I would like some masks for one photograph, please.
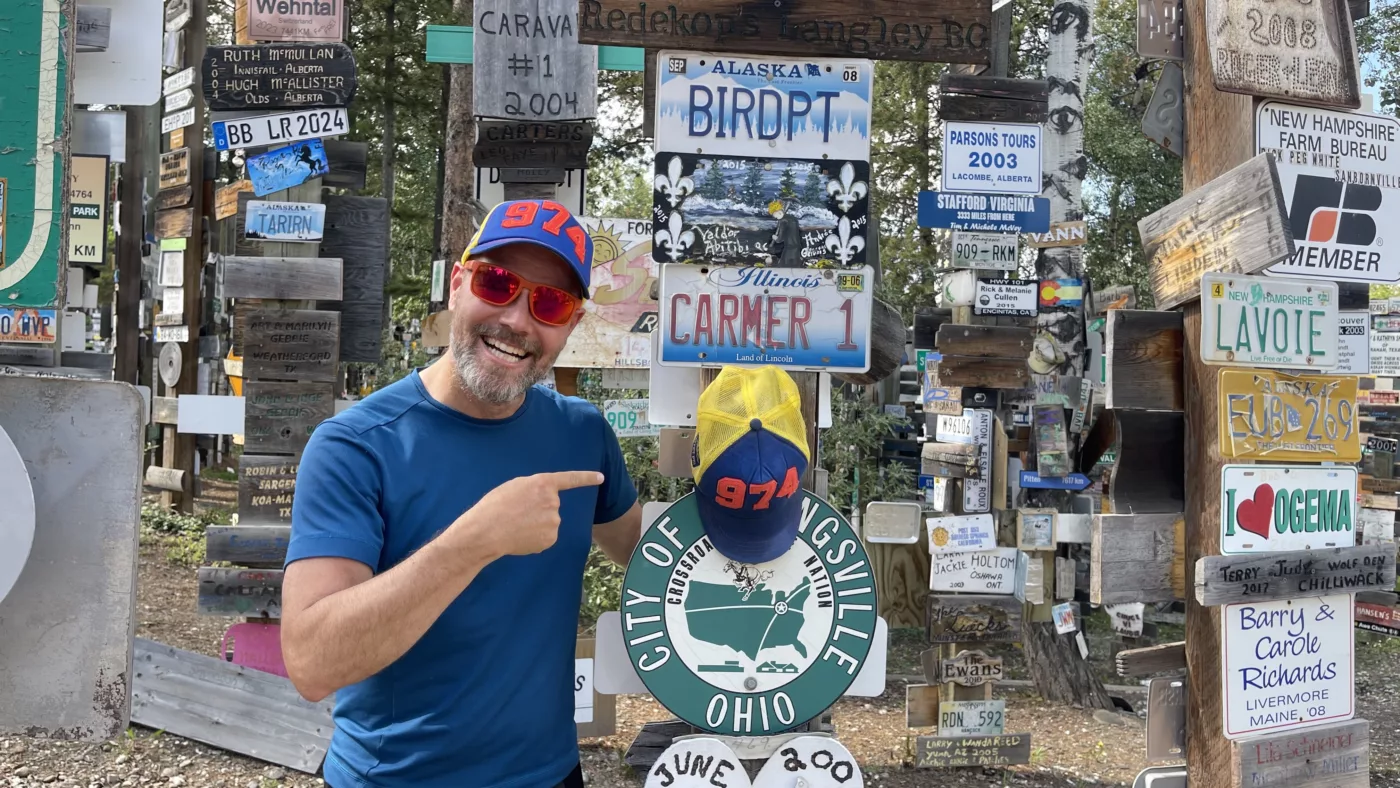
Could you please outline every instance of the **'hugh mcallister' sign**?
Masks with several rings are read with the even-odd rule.
[[[1353,679],[1354,645],[1352,599],[1350,593],[1270,602],[1225,605],[1222,617],[1224,648],[1223,676],[1225,737],[1234,739],[1352,719],[1354,712]]]

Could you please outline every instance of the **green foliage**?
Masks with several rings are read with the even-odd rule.
[[[893,436],[895,427],[902,419],[885,412],[876,404],[841,386],[832,390],[832,427],[821,435],[820,466],[828,471],[828,502],[849,518],[856,507],[862,510],[868,502],[908,500],[915,495],[916,476],[907,466],[898,463],[878,464],[883,439]]]
[[[1400,0],[1371,0],[1371,15],[1355,24],[1355,36],[1357,49],[1362,62],[1365,85],[1374,89],[1378,99],[1376,110],[1394,112],[1400,105]]]
[[[171,563],[184,566],[197,567],[205,563],[205,529],[212,524],[225,524],[229,522],[229,512],[224,509],[214,509],[189,515],[150,504],[142,506],[140,536],[142,544],[151,545],[164,551],[166,559]]]

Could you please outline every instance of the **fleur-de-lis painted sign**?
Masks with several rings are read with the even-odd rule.
[[[832,252],[840,263],[847,264],[865,247],[865,240],[863,236],[851,236],[852,229],[850,219],[843,215],[838,221],[836,232],[828,235],[825,240],[825,246],[828,251]]]
[[[656,247],[665,250],[673,259],[684,255],[687,250],[695,244],[696,236],[692,230],[683,230],[683,218],[679,212],[672,212],[669,217],[665,226],[654,233],[654,242]]]
[[[691,177],[682,175],[683,164],[679,156],[672,156],[664,174],[657,174],[654,178],[654,189],[664,194],[672,209],[680,205],[687,195],[695,191],[695,184]]]
[[[867,196],[867,183],[855,179],[855,170],[851,162],[846,162],[840,169],[839,180],[829,181],[827,185],[827,193],[834,197],[836,202],[842,213],[849,213],[856,203]]]

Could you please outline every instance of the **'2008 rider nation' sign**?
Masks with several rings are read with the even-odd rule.
[[[700,730],[735,736],[770,736],[821,714],[851,686],[870,652],[877,624],[875,582],[867,555],[851,525],[826,502],[801,489],[787,493],[802,496],[799,536],[783,557],[758,565],[731,561],[715,550],[705,535],[693,492],[669,507],[642,538],[629,563],[622,587],[623,634],[631,661],[648,690],[668,710]],[[765,491],[747,490],[755,499]]]
[[[1322,0],[1279,3],[1268,0],[1220,0],[1206,4],[1206,37],[1216,89],[1268,98],[1293,99],[1353,109],[1360,107],[1357,58],[1347,0]]]

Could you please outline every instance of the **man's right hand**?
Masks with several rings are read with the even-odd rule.
[[[603,484],[604,475],[595,471],[562,471],[514,478],[493,489],[459,518],[456,525],[473,529],[479,538],[484,538],[494,548],[492,552],[501,555],[529,555],[544,551],[556,543],[560,522],[560,491]]]

